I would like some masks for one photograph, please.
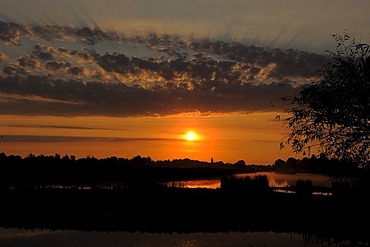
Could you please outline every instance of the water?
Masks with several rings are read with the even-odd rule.
[[[240,232],[222,233],[190,233],[186,234],[172,233],[143,233],[137,232],[133,233],[125,232],[86,232],[69,230],[64,231],[10,229],[0,228],[0,246],[4,246],[20,247],[27,246],[31,247],[35,246],[40,247],[62,247],[66,246],[71,247],[82,247],[86,246],[93,247],[206,247],[210,246],[215,247],[227,247],[232,246],[239,247],[276,247],[285,246],[289,247],[310,246],[335,246],[318,239],[306,235],[290,233],[258,232],[250,232],[244,233]]]
[[[252,178],[258,175],[262,175],[267,176],[269,183],[269,187],[282,188],[295,185],[297,180],[310,180],[314,186],[325,187],[331,187],[331,182],[325,176],[318,174],[303,173],[289,174],[284,174],[272,172],[259,172],[255,173],[249,173],[234,175],[240,177],[245,177],[247,176]],[[220,188],[221,186],[220,178],[214,178],[210,179],[182,181],[170,182],[166,185],[170,187],[195,188],[202,188],[213,189]]]
[[[324,176],[319,174],[305,173],[301,173],[289,174],[270,172],[256,172],[258,173],[253,173],[239,174],[235,176],[240,177],[252,177],[252,178],[258,175],[265,176],[267,176],[269,182],[269,186],[272,187],[282,188],[283,187],[294,186],[297,180],[309,180],[312,182],[313,186],[325,187],[329,187],[331,186],[331,182],[328,178]]]

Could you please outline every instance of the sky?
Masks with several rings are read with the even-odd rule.
[[[284,125],[284,106],[278,98],[296,95],[298,86],[317,80],[320,75],[318,71],[328,60],[324,50],[333,50],[337,46],[330,34],[347,32],[358,41],[368,42],[370,38],[368,10],[370,1],[324,0],[317,1],[187,0],[138,0],[134,1],[100,0],[59,1],[43,0],[1,0],[0,8],[0,153],[26,155],[32,153],[103,157],[115,156],[131,158],[137,155],[148,156],[155,160],[188,158],[208,161],[213,160],[233,163],[243,159],[247,164],[271,164],[278,158],[298,157],[287,148],[281,150],[279,144],[286,139],[289,130]],[[198,137],[193,142],[185,139],[187,131],[194,131]]]

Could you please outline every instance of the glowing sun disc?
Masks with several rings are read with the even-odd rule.
[[[196,133],[192,131],[188,131],[184,136],[184,139],[188,141],[194,141],[199,139],[199,137]]]

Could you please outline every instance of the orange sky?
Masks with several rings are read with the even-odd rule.
[[[334,32],[340,33],[347,28],[363,41],[369,37],[361,34],[368,22],[368,2],[342,3],[329,15],[327,10],[333,3],[306,2],[297,4],[291,0],[285,3],[235,0],[229,1],[214,0],[173,2],[165,0],[138,2],[102,0],[93,1],[81,0],[78,5],[72,0],[61,1],[23,0],[15,1],[3,0],[0,16],[0,152],[25,156],[29,154],[92,156],[99,158],[114,156],[131,158],[137,155],[149,156],[154,160],[179,159],[187,158],[206,161],[212,160],[233,163],[243,159],[247,164],[272,164],[276,159],[299,158],[288,148],[280,150],[280,143],[286,139],[289,131],[275,117],[285,110],[280,100],[296,96],[300,85],[317,81],[320,76],[318,72],[329,60],[324,50],[337,46],[330,34]],[[183,137],[188,130],[200,136],[199,140],[187,141]],[[356,12],[356,20],[343,17]],[[316,13],[316,18],[312,19],[312,13]]]
[[[279,150],[279,144],[286,135],[287,131],[283,126],[281,122],[274,119],[278,112],[267,112],[244,115],[237,114],[200,116],[185,114],[168,117],[139,117],[125,118],[103,117],[50,117],[2,116],[1,127],[3,137],[0,144],[0,151],[10,154],[28,155],[29,153],[40,154],[67,154],[79,157],[92,156],[99,158],[114,156],[131,158],[137,155],[148,156],[155,160],[187,158],[208,161],[212,158],[216,161],[221,161],[232,163],[242,159],[248,164],[271,164],[278,158],[286,159],[294,155],[289,149]],[[201,136],[199,141],[187,141],[182,137],[189,129]],[[67,137],[61,140],[53,137]],[[72,137],[76,139],[68,139]]]

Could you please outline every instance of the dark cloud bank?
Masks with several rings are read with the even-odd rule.
[[[12,23],[0,22],[0,40],[6,47],[22,47],[22,40],[33,39],[46,43],[34,45],[31,51],[19,57],[11,58],[11,54],[0,53],[0,114],[45,115],[77,116],[86,115],[125,116],[159,116],[186,112],[217,113],[266,111],[271,109],[270,102],[281,97],[296,94],[296,84],[306,83],[319,75],[317,71],[327,60],[326,56],[294,50],[270,49],[236,43],[226,43],[221,41],[199,40],[185,40],[175,36],[153,34],[131,37],[102,31],[98,29],[51,26],[29,27]],[[98,53],[94,48],[98,42],[122,42],[144,46],[150,51],[160,52],[164,56],[158,57],[137,57],[115,52]],[[72,40],[82,45],[80,50],[76,50],[58,46],[60,41]]]

